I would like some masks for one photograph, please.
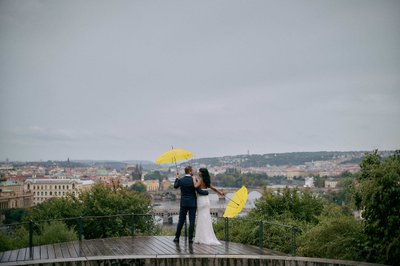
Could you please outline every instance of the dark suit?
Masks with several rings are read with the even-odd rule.
[[[178,240],[179,239],[183,225],[186,219],[187,212],[189,212],[189,240],[192,240],[193,236],[194,227],[197,205],[196,191],[202,195],[208,195],[208,191],[204,191],[199,188],[195,189],[193,181],[192,176],[186,175],[179,179],[177,178],[174,183],[174,188],[180,188],[181,192],[180,208],[179,219],[175,236]]]

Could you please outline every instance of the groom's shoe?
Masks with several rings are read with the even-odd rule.
[[[174,237],[176,238],[173,239],[173,242],[178,243],[179,243],[179,238]]]

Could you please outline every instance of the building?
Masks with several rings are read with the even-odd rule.
[[[332,178],[325,180],[324,186],[326,187],[324,188],[336,188],[337,184],[338,184],[339,180],[335,179],[330,179]]]
[[[28,208],[33,206],[33,193],[25,192],[23,183],[20,183],[16,181],[5,181],[0,183],[0,223],[4,220],[3,214],[3,210],[17,208]]]
[[[5,181],[0,183],[0,210],[8,209],[13,208],[27,208],[32,207],[33,203],[33,194],[28,192],[23,191],[24,185],[16,181]]]
[[[86,180],[63,178],[59,179],[51,178],[47,179],[37,178],[31,178],[26,180],[24,186],[24,190],[33,194],[33,204],[36,205],[41,203],[49,199],[54,198],[58,198],[63,197],[69,194],[76,195],[80,194],[83,191],[91,188],[91,186],[95,183],[91,180]]]
[[[304,187],[306,187],[313,188],[314,186],[314,177],[305,177],[305,183]]]
[[[158,191],[159,189],[159,182],[160,184],[159,180],[146,180],[143,182],[146,186],[147,191]]]
[[[167,179],[163,179],[163,181],[161,183],[161,190],[166,191],[168,191],[173,183],[169,180]]]

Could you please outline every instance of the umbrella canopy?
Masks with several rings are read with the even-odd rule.
[[[193,154],[190,152],[183,149],[173,149],[159,156],[155,162],[158,164],[175,163],[175,165],[177,161],[182,161],[187,160],[193,157]]]
[[[236,216],[241,212],[245,205],[247,201],[248,195],[247,187],[243,186],[242,187],[234,193],[232,197],[228,203],[225,211],[223,217],[230,218],[232,218]]]

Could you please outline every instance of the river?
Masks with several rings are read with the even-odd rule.
[[[233,193],[227,193],[226,195],[226,199],[224,200],[220,200],[217,194],[213,193],[210,193],[209,196],[210,200],[211,208],[218,208],[225,209],[228,202],[229,202],[229,198],[233,197]],[[180,203],[178,199],[177,201],[156,201],[154,202],[154,206],[153,208],[157,210],[164,209],[175,209],[179,208]],[[253,191],[248,194],[248,199],[245,206],[246,209],[250,209],[255,207],[255,201],[261,197],[261,193],[260,193],[256,191]],[[173,219],[173,224],[176,224],[178,220],[178,216],[174,214]],[[245,215],[245,212],[242,212],[241,215]]]

